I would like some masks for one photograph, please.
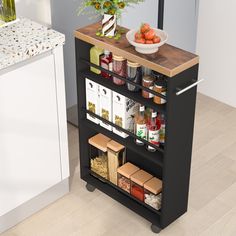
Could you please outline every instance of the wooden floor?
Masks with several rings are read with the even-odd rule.
[[[166,229],[162,231],[160,235],[167,236],[236,236],[236,109],[230,107],[202,95],[198,95],[194,142],[192,168],[189,205],[189,209],[187,213]],[[97,190],[93,193],[90,193],[85,190],[85,183],[79,179],[78,156],[78,138],[76,128],[69,126],[70,159],[71,167],[71,192],[67,195],[53,204],[44,209],[0,236],[122,236],[143,236],[154,235],[150,230],[150,223]]]

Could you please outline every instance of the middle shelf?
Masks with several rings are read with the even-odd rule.
[[[116,134],[102,127],[101,126],[90,121],[85,118],[85,119],[80,120],[79,125],[80,126],[84,126],[89,128],[99,133],[101,133],[112,139],[121,144],[125,146],[129,149],[135,153],[139,154],[138,155],[142,154],[143,158],[152,162],[157,165],[161,167],[163,167],[163,159],[164,153],[162,152],[157,151],[155,152],[150,152],[143,146],[139,146],[135,144],[134,139],[134,138],[130,136],[126,138],[123,138]]]

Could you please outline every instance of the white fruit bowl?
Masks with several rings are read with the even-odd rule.
[[[158,36],[161,38],[161,42],[160,43],[152,44],[146,44],[136,43],[135,40],[135,33],[139,31],[138,28],[136,31],[135,29],[127,32],[126,37],[130,44],[134,46],[136,51],[143,54],[150,54],[155,53],[159,50],[159,46],[160,47],[166,43],[168,39],[168,35],[165,31],[158,29],[154,29],[157,36]]]

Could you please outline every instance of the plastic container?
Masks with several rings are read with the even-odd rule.
[[[126,78],[127,74],[127,61],[124,57],[115,55],[113,55],[113,72],[121,76]],[[121,80],[114,76],[113,77],[113,83],[117,85],[124,85],[125,83],[125,81]]]
[[[154,178],[151,179],[144,184],[144,202],[148,205],[152,207],[157,210],[160,210],[161,206],[161,202],[162,196],[161,192],[162,190],[162,181],[159,179],[154,177]]]
[[[131,181],[130,179],[131,175],[132,175],[138,171],[139,171],[139,168],[136,166],[128,162],[127,163],[117,169],[117,184],[120,188],[129,193],[130,193],[131,187]]]
[[[110,179],[108,177],[108,163],[107,148],[107,144],[112,140],[102,134],[97,134],[88,140],[88,142],[90,145],[90,168],[92,171],[93,172],[102,177],[106,179]]]
[[[125,161],[125,147],[122,145],[112,140],[107,144],[108,161],[109,179],[113,184],[117,185],[117,170],[120,166],[124,165]]]
[[[143,170],[139,170],[131,176],[131,195],[138,199],[139,200],[143,202],[144,202],[144,186],[145,182],[146,182],[152,178],[153,178],[153,176],[145,171]]]

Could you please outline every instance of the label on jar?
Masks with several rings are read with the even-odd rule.
[[[151,93],[147,93],[149,94],[149,98],[153,98],[154,96],[155,95]],[[150,86],[149,89],[152,90],[153,90],[153,86]]]
[[[136,124],[136,134],[139,138],[146,139],[147,139],[147,128],[146,124]],[[137,143],[142,144],[143,142],[139,140],[136,140]]]

